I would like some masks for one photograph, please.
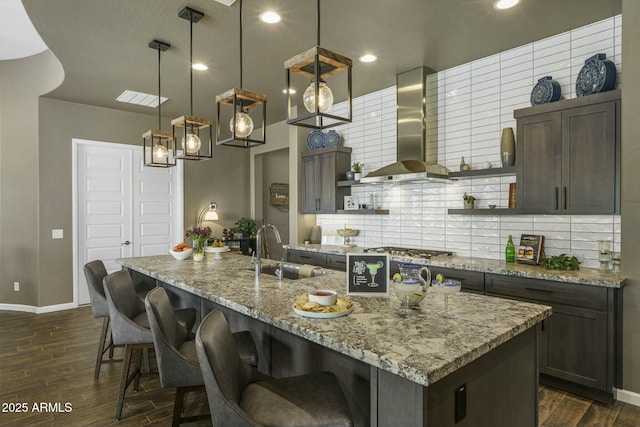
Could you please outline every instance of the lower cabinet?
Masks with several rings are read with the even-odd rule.
[[[613,402],[613,387],[620,386],[621,350],[621,301],[617,289],[490,274],[485,274],[485,294],[551,305],[553,312],[552,316],[539,324],[539,359],[540,381],[590,398],[609,403]]]
[[[346,255],[342,255],[329,253],[312,252],[310,251],[287,249],[287,261],[292,263],[313,265],[334,270],[342,271],[346,271]]]

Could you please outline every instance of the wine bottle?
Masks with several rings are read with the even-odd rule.
[[[505,249],[505,261],[508,262],[514,262],[516,257],[515,249],[511,235],[509,235],[508,241],[507,245]]]

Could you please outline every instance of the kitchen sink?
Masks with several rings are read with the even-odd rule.
[[[282,264],[283,278],[288,279],[297,280],[305,277],[300,277],[300,266],[296,265],[288,264]],[[277,276],[276,271],[281,267],[278,265],[270,265],[268,266],[262,266],[261,271],[263,274],[267,274]],[[318,268],[311,271],[311,277],[323,276],[327,274],[327,271]]]

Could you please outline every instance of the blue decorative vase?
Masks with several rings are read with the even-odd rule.
[[[599,53],[587,59],[576,80],[576,96],[584,96],[612,90],[614,88],[616,80],[616,69],[615,65],[611,60],[607,59],[605,53]]]
[[[346,175],[346,179],[349,180],[354,180],[355,174],[354,176],[354,172],[350,170],[345,173]]]
[[[553,76],[546,76],[538,80],[538,83],[534,87],[531,93],[530,101],[532,106],[544,104],[559,100],[561,93],[561,87],[559,83],[551,78]]]

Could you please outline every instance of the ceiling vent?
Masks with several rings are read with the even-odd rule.
[[[126,90],[115,99],[120,102],[127,103],[149,107],[154,108],[158,107],[158,96],[156,95],[143,93],[135,91],[130,90]],[[161,103],[167,102],[168,98],[166,97],[161,97]]]

